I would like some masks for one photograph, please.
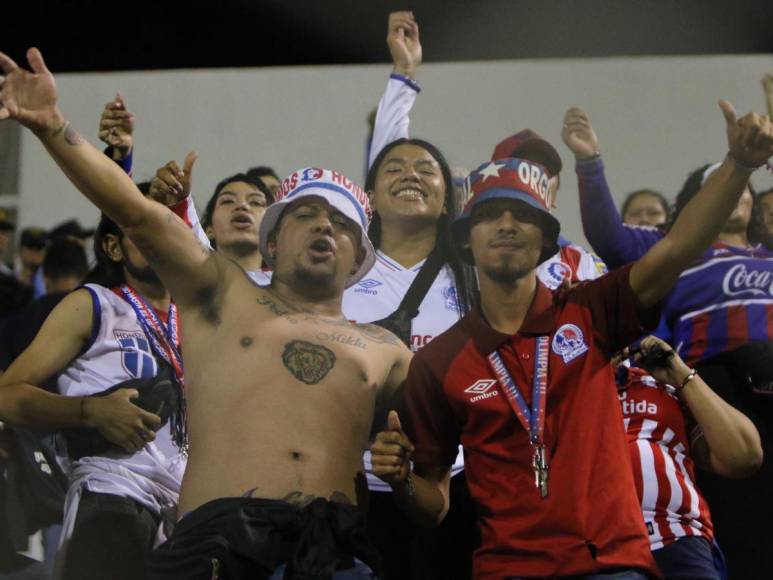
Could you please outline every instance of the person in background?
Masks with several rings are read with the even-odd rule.
[[[280,180],[273,168],[266,166],[256,166],[247,170],[246,175],[252,179],[261,181],[269,190],[272,198],[276,200],[280,186]]]
[[[48,248],[41,268],[45,281],[46,293],[13,313],[0,332],[0,370],[8,368],[13,360],[26,349],[54,307],[70,292],[81,285],[89,270],[88,263],[85,251],[80,243],[66,238],[58,238],[51,242]]]
[[[764,228],[768,236],[773,237],[773,188],[759,193],[756,199],[759,207],[759,211]],[[766,244],[769,248],[773,249],[773,244]]]
[[[17,270],[17,278],[26,286],[31,287],[33,277],[38,268],[41,266],[44,258],[47,239],[47,234],[44,229],[36,226],[30,226],[23,229],[20,236],[18,252],[18,258],[19,266]]]
[[[15,229],[15,225],[5,210],[0,209],[0,275],[4,275],[13,276],[13,270],[6,261],[8,249],[10,247]]]
[[[641,189],[630,193],[626,196],[621,208],[621,212],[623,223],[629,225],[659,227],[663,227],[669,222],[670,214],[669,204],[666,198],[659,192],[649,189]]]
[[[665,580],[689,579],[718,580],[726,577],[721,551],[713,541],[714,535],[710,509],[696,482],[695,465],[728,478],[747,477],[762,464],[763,455],[759,434],[753,423],[743,414],[728,404],[711,389],[695,371],[688,366],[668,344],[654,336],[647,336],[636,347],[624,350],[620,358],[631,356],[632,364],[617,364],[613,361],[636,487],[654,558]]]
[[[197,155],[193,151],[187,156],[182,168],[175,161],[171,161],[157,171],[151,185],[151,198],[166,205],[188,225],[192,228],[199,242],[206,247],[215,249],[241,266],[256,284],[265,285],[270,282],[271,272],[265,264],[259,248],[259,229],[267,207],[275,201],[275,197],[263,181],[241,173],[226,177],[218,183],[204,210],[203,219],[199,220],[191,194],[192,171]]]
[[[5,261],[15,229],[15,225],[4,210],[0,210],[0,329],[4,324],[4,319],[28,300],[28,291],[18,280],[12,267]]]

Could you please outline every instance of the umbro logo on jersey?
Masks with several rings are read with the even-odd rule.
[[[469,387],[464,390],[468,393],[479,394],[486,393],[490,388],[496,384],[496,380],[479,380]]]
[[[497,390],[491,390],[496,384],[496,380],[487,379],[489,380],[479,380],[467,388],[466,388],[464,392],[476,395],[470,398],[470,402],[475,402],[479,400],[491,398],[499,394]]]
[[[374,279],[366,279],[361,281],[360,281],[354,291],[356,293],[363,293],[371,295],[376,295],[379,293],[373,289],[383,284],[381,282]]]

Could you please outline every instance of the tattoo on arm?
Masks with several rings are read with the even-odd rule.
[[[72,146],[77,146],[83,144],[83,139],[72,126],[68,123],[64,131],[64,138],[67,143]]]
[[[64,120],[60,126],[53,130],[52,135],[52,137],[56,137],[61,133],[68,127],[69,123],[69,121]]]
[[[366,338],[378,344],[386,344],[398,346],[403,344],[401,340],[391,332],[379,326],[372,324],[360,324],[357,328]]]
[[[324,346],[301,340],[294,340],[286,344],[282,357],[283,364],[296,379],[306,384],[317,384],[323,380],[334,366],[336,361],[336,356],[334,352]]]

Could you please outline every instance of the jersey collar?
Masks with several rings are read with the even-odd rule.
[[[550,334],[555,330],[555,312],[553,304],[553,293],[538,279],[535,295],[518,335],[534,336]],[[514,337],[500,332],[491,327],[483,315],[478,304],[466,317],[468,330],[481,354],[486,356]]]

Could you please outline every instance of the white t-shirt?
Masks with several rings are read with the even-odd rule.
[[[381,252],[377,250],[375,266],[357,283],[344,292],[342,309],[345,316],[350,320],[360,323],[372,322],[385,318],[396,310],[425,261],[410,268],[404,268]],[[457,301],[456,287],[451,269],[446,265],[440,271],[419,307],[419,314],[412,320],[411,349],[415,352],[458,321],[460,317]],[[369,489],[373,491],[390,492],[390,486],[372,474],[370,451],[364,453],[364,462]],[[452,477],[463,470],[463,458],[461,445],[458,455],[451,469]]]

